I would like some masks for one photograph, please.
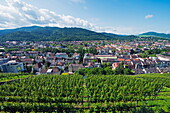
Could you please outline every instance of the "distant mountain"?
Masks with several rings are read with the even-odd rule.
[[[66,28],[50,27],[46,27],[32,26],[30,27],[25,27],[14,29],[0,30],[0,41],[80,41],[97,40],[107,40],[124,39],[129,39],[138,38],[135,36],[122,36],[114,34],[108,33],[99,33],[85,29],[79,28]]]
[[[37,26],[32,26],[30,27],[25,27],[14,29],[12,29],[0,30],[0,36],[2,36],[13,32],[22,31],[32,31],[41,27]]]
[[[109,33],[102,33],[103,35],[111,37],[118,40],[118,39],[121,40],[129,40],[137,38],[137,36],[133,35],[120,35]]]
[[[164,38],[170,38],[170,34],[161,33],[153,32],[148,32],[146,33],[140,34],[140,36],[152,36]]]

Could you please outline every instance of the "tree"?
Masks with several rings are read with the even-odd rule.
[[[75,50],[73,48],[69,48],[64,51],[63,52],[67,53],[70,58],[73,54],[74,52],[75,54]]]
[[[132,48],[130,51],[130,54],[134,54],[135,52]]]
[[[104,68],[111,66],[111,63],[109,62],[105,63],[103,63],[102,66]]]
[[[124,67],[124,63],[122,61],[120,64],[114,71],[116,75],[122,74],[127,75],[132,74],[132,73],[131,69],[130,69],[126,67]]]
[[[45,68],[46,68],[50,67],[51,63],[49,62],[45,62]]]
[[[45,64],[45,62],[46,62],[44,58],[43,57],[42,63]]]
[[[94,63],[98,61],[95,59],[92,60],[93,64]]]
[[[31,66],[27,66],[27,72],[30,73],[32,72],[33,67]]]
[[[95,47],[92,47],[88,49],[88,53],[91,53],[95,55],[97,54],[97,51]]]
[[[35,65],[36,64],[36,60],[34,59],[32,64]]]
[[[79,47],[81,48],[78,48],[77,53],[81,54],[80,55],[80,63],[84,62],[83,61],[83,58],[85,53],[85,49],[84,51],[83,47]]]
[[[131,69],[127,68],[125,68],[124,71],[124,75],[127,75],[132,74]]]
[[[144,53],[140,53],[142,54],[138,54],[143,58],[149,57],[148,56],[148,55]]]
[[[0,52],[5,52],[5,50],[4,49],[0,49]]]
[[[17,48],[7,48],[6,47],[5,52],[18,51],[20,50]]]

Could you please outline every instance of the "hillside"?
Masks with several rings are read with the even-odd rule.
[[[136,39],[138,37],[134,35],[119,35],[111,33],[102,33],[103,35],[111,37],[118,40],[118,39],[121,40],[127,40]]]
[[[0,36],[1,36],[11,33],[19,31],[26,31],[27,32],[35,30],[40,28],[42,27],[36,26],[32,26],[30,27],[25,27],[14,29],[10,29],[0,30]]]
[[[49,27],[45,27],[34,26],[30,27],[24,27],[15,29],[1,30],[0,31],[0,41],[80,41],[97,40],[102,40],[127,39],[136,38],[136,36],[122,36],[109,33],[99,33],[92,31],[80,28],[67,28]]]
[[[152,36],[166,38],[170,38],[170,34],[161,33],[153,32],[146,32],[148,33],[139,34],[142,36]]]

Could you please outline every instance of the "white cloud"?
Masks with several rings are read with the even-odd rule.
[[[145,19],[149,19],[154,17],[154,15],[150,14],[148,15],[147,16],[146,14]]]
[[[80,27],[88,29],[93,29],[94,26],[92,24],[85,20],[78,18],[72,17],[74,16],[59,15],[54,12],[50,11],[46,9],[39,9],[36,7],[21,1],[22,0],[6,0],[6,4],[5,5],[1,5],[0,3],[0,28],[12,28],[24,26],[35,25],[33,24],[44,26],[48,26],[48,25],[60,27]]]
[[[60,15],[54,12],[47,9],[40,9],[36,7],[26,3],[20,0],[6,0],[6,3],[2,5],[1,3],[0,6],[0,29],[15,28],[19,27],[35,25],[42,26],[62,27],[79,27],[95,31],[102,32],[106,32],[122,34],[133,34],[136,29],[132,27],[99,27],[85,20],[68,15]],[[82,2],[85,0],[73,0],[71,1],[78,2]]]

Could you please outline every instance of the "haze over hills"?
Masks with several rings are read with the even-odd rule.
[[[128,36],[118,35],[110,33],[99,33],[85,29],[81,28],[68,28],[50,27],[46,27],[33,26],[29,27],[25,27],[14,29],[12,29],[0,30],[0,41],[79,41],[96,40],[107,40],[124,39],[133,39],[138,37],[132,35]]]

